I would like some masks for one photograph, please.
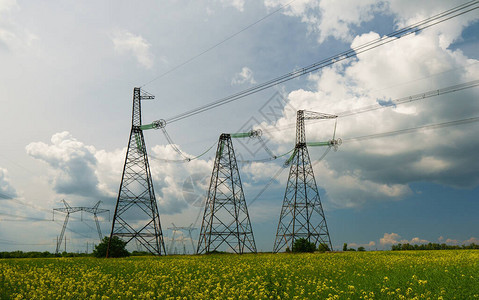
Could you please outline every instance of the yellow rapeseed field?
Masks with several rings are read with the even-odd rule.
[[[479,299],[479,250],[446,251],[364,252],[297,254],[269,254],[181,256],[147,257],[135,257],[119,259],[75,258],[27,259],[0,259],[0,299],[7,299]]]

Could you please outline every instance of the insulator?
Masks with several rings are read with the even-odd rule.
[[[163,119],[155,121],[152,123],[152,127],[155,129],[157,129],[164,128],[166,125],[166,121]]]
[[[260,129],[256,129],[258,130],[251,130],[250,132],[251,136],[249,137],[261,137],[262,135],[262,130]]]

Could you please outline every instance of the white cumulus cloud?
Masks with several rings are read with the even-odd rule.
[[[70,194],[88,197],[94,197],[105,196],[104,192],[100,190],[98,178],[94,172],[98,162],[95,156],[96,149],[92,146],[85,145],[76,139],[69,133],[69,132],[66,131],[52,135],[51,144],[47,144],[42,142],[34,142],[26,146],[27,154],[46,163],[54,176],[51,182],[56,193],[63,194]]]
[[[383,246],[393,245],[398,243],[405,244],[425,244],[429,243],[429,241],[418,237],[415,237],[410,240],[405,239],[401,239],[401,236],[396,233],[384,233],[383,237],[381,238],[380,239],[380,244]]]
[[[39,37],[20,24],[17,23],[14,16],[14,12],[17,12],[21,10],[16,0],[0,0],[0,50],[15,51],[23,50],[28,47],[30,47],[35,40],[39,39]]]
[[[256,83],[255,78],[254,80],[253,72],[250,68],[246,67],[243,67],[241,71],[242,72],[236,73],[231,82],[232,85],[240,85],[245,83],[254,84]]]
[[[362,1],[347,0],[343,1],[325,0],[304,0],[302,1],[297,1],[287,6],[284,10],[284,14],[300,18],[303,23],[307,24],[310,31],[318,34],[318,40],[321,44],[329,37],[333,37],[341,40],[350,41],[353,37],[351,27],[360,25],[364,22],[370,21],[376,12],[381,12],[385,10],[385,5],[383,1],[370,0]],[[289,2],[285,0],[265,0],[265,6],[271,8],[282,6]]]
[[[127,31],[118,31],[113,35],[112,39],[114,46],[115,51],[120,54],[123,55],[129,54],[134,56],[140,65],[146,68],[152,68],[154,64],[154,57],[151,51],[151,46],[146,39],[139,35],[135,35]]]
[[[7,169],[1,168],[0,169],[0,199],[11,199],[16,197],[17,195],[15,188],[12,186],[8,176],[8,172]]]
[[[245,0],[221,0],[221,3],[225,6],[229,6],[233,7],[239,11],[242,12],[244,11]]]
[[[50,144],[39,142],[30,143],[26,148],[27,154],[47,164],[47,170],[51,176],[50,183],[56,193],[64,195],[74,195],[84,197],[91,197],[108,200],[111,205],[117,195],[121,179],[126,150],[125,148],[112,151],[100,150],[92,146],[87,145],[73,137],[70,133],[66,131],[52,135]],[[177,214],[191,207],[199,208],[204,203],[213,161],[209,159],[197,159],[185,164],[171,163],[164,160],[180,160],[184,158],[169,145],[155,145],[149,152],[149,160],[154,189],[161,214]],[[194,156],[187,153],[182,153],[190,157]],[[191,191],[191,183],[195,186]]]
[[[303,23],[307,24],[310,32],[318,36],[318,42],[322,43],[329,37],[340,40],[347,41],[351,41],[354,37],[354,31],[364,23],[370,21],[378,14],[388,15],[396,21],[398,28],[406,26],[427,18],[438,13],[443,12],[465,2],[458,0],[451,1],[445,0],[430,2],[432,1],[394,0],[366,0],[362,1],[348,0],[341,1],[327,0],[303,0],[293,2],[283,9],[283,14],[293,17],[300,18]],[[448,22],[448,26],[440,26],[435,30],[442,33],[439,37],[441,45],[446,45],[453,41],[464,26],[473,20],[477,18],[477,14],[471,13],[463,16],[467,22],[462,23],[454,21]],[[265,0],[264,5],[269,8],[277,8],[290,2],[287,0]]]
[[[389,245],[397,244],[400,237],[398,234],[394,233],[384,233],[384,235],[381,239],[380,237],[380,243],[382,246]]]
[[[473,188],[479,184],[479,163],[476,158],[479,140],[473,138],[477,129],[477,124],[473,124],[434,130],[420,130],[413,133],[361,140],[355,138],[375,134],[476,117],[479,111],[478,92],[476,88],[397,106],[391,106],[361,114],[355,114],[338,119],[336,135],[344,140],[337,153],[330,153],[323,162],[314,168],[319,187],[326,189],[327,200],[337,207],[354,207],[373,201],[399,200],[414,192],[409,185],[415,182],[431,182],[458,188]],[[438,38],[442,33],[427,30],[419,34],[413,35],[360,55],[352,61],[338,63],[309,77],[311,88],[291,91],[287,97],[288,107],[337,114],[380,104],[386,101],[475,80],[479,77],[479,61],[467,57],[459,50],[453,51],[444,46],[444,41]],[[272,123],[263,122],[259,127],[270,134],[271,140],[278,144],[294,142],[296,115],[285,109],[282,117]],[[335,121],[317,122],[306,122],[307,141],[326,141],[332,138]],[[371,32],[355,37],[352,42],[352,47],[378,37],[377,33]],[[310,155],[314,161],[324,151],[317,148],[310,148]],[[286,128],[290,124],[289,130],[274,130],[278,128]]]
[[[474,243],[474,244],[479,245],[479,239],[474,237],[471,237],[470,239],[463,241],[463,243],[461,244],[468,245]]]
[[[150,152],[150,161],[153,180],[155,184],[157,197],[161,213],[172,214],[180,213],[190,206],[195,207],[199,207],[204,203],[211,173],[213,162],[211,159],[199,159],[193,160],[187,163],[167,163],[163,161],[164,159],[171,160],[180,160],[184,158],[169,145],[155,145]],[[189,157],[194,156],[183,152],[183,154]],[[180,149],[179,145],[175,146]]]

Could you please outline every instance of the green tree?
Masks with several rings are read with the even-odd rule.
[[[367,251],[364,249],[366,248],[361,246],[359,247],[358,247],[357,251]]]
[[[347,244],[348,243],[344,243],[343,246],[343,251],[348,251]]]
[[[314,252],[316,249],[316,247],[314,243],[308,241],[308,240],[304,238],[300,238],[296,240],[295,240],[293,245],[292,248],[292,252],[297,252],[295,253],[304,252]]]
[[[126,257],[130,255],[130,254],[126,248],[126,242],[125,242],[116,236],[112,236],[108,257]],[[106,257],[109,240],[109,237],[104,237],[100,244],[97,245],[93,251],[93,255],[98,258],[102,258]]]
[[[317,250],[317,251],[321,252],[325,252],[330,251],[329,246],[323,243],[322,243],[318,245]]]

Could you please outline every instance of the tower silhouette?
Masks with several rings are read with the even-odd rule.
[[[179,253],[175,253],[175,245],[176,241],[180,241],[182,243],[183,249],[183,254],[187,254],[186,248],[186,244],[185,244],[188,239],[191,243],[193,254],[194,254],[196,249],[195,248],[193,239],[192,235],[192,231],[198,229],[193,227],[193,223],[188,226],[189,227],[183,226],[177,226],[173,223],[172,222],[173,227],[169,227],[166,229],[173,230],[173,234],[169,248],[169,254],[177,254]],[[176,235],[177,231],[186,232],[189,234],[185,237],[184,233],[183,235],[182,233],[181,238],[177,238]]]
[[[249,216],[235,155],[232,142],[232,138],[254,137],[259,135],[261,131],[253,131],[246,133],[228,134],[224,133],[220,135],[206,202],[202,224],[200,232],[197,250],[198,254],[206,253],[216,251],[222,251],[223,247],[236,253],[252,252],[256,252],[256,247]]]
[[[319,195],[306,143],[304,120],[321,119],[332,119],[338,116],[300,110],[297,113],[296,143],[295,148],[293,153],[288,161],[291,165],[277,230],[273,251],[277,253],[286,247],[292,249],[295,239],[304,238],[318,246],[321,244],[328,246],[332,251],[332,246],[325,217]],[[334,137],[332,141],[323,143],[325,145],[334,145],[335,142]]]
[[[108,246],[107,257],[109,250],[112,236],[117,236],[128,243],[133,240],[137,241],[142,247],[151,253],[157,255],[166,254],[163,235],[160,222],[160,218],[153,186],[143,132],[141,116],[141,100],[154,99],[154,96],[140,90],[140,88],[134,88],[133,97],[133,101],[132,124],[122,177],[113,220],[110,241]]]
[[[70,214],[78,212],[87,212],[93,214],[98,234],[100,243],[103,237],[100,227],[98,218],[98,214],[109,212],[109,209],[100,209],[99,207],[102,201],[98,201],[93,207],[72,207],[63,199],[62,201],[65,206],[61,208],[57,208],[53,209],[53,220],[55,217],[55,211],[65,213],[65,218],[61,232],[59,237],[57,240],[56,250],[55,253],[58,254],[60,250],[61,245],[67,226],[69,220]],[[83,221],[83,218],[80,219]],[[65,246],[66,249],[66,244]],[[66,239],[65,242],[66,243]]]

